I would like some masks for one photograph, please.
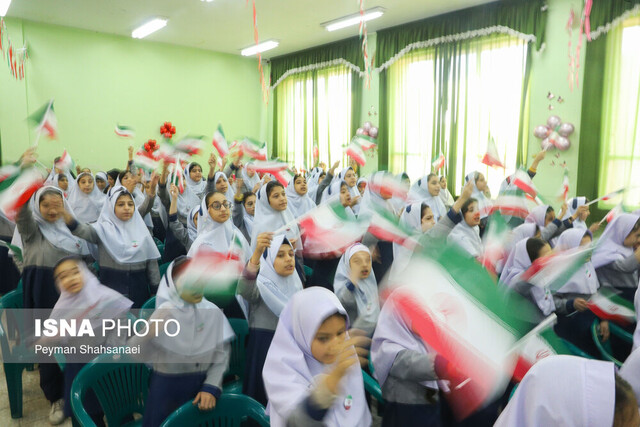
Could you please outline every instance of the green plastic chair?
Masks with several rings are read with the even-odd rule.
[[[166,263],[160,264],[159,267],[160,277],[162,277],[165,275],[168,268],[171,263],[172,262],[168,262]]]
[[[609,322],[609,326],[610,332],[613,336],[614,335],[630,345],[633,345],[633,335],[616,324],[612,322]]]
[[[305,275],[307,278],[311,278],[314,270],[312,268],[305,265],[303,267]]]
[[[611,347],[610,340],[606,342],[602,342],[598,333],[598,328],[600,321],[599,319],[595,319],[591,327],[592,337],[596,346],[604,359],[604,360],[611,361],[619,367],[623,364],[613,356]],[[610,323],[610,334],[613,335],[613,331],[611,327],[611,321]]]
[[[223,392],[226,394],[238,394],[242,392],[242,385],[245,372],[246,352],[246,341],[249,331],[248,322],[244,319],[230,318],[229,321],[234,331],[236,337],[231,343],[231,353],[229,367],[225,375],[233,376],[237,378],[223,385]]]
[[[93,390],[104,412],[108,426],[120,426],[134,414],[143,414],[148,391],[150,370],[145,364],[135,362],[132,358],[126,355],[118,355],[102,354],[83,367],[74,380],[71,389],[71,406],[73,414],[78,423],[84,427],[92,427],[96,426],[84,408],[82,401],[88,390]],[[125,424],[129,426],[141,425],[143,419],[138,419],[137,421]]]
[[[139,312],[139,318],[147,320],[153,313],[155,309],[156,296],[152,296],[154,297],[149,298],[142,306]]]
[[[559,338],[563,343],[569,350],[572,355],[581,357],[589,359],[593,359],[593,357],[587,353],[582,350],[578,347],[572,343],[564,339],[560,338]]]
[[[362,372],[364,383],[365,390],[381,404],[385,404],[382,395],[381,387],[377,381],[366,372],[363,370]]]
[[[163,255],[165,246],[164,242],[163,242],[158,239],[154,237],[154,241],[161,255]]]
[[[195,406],[191,402],[187,402],[171,414],[160,427],[181,427],[185,426],[194,427],[204,426],[209,427],[240,427],[244,421],[249,418],[253,420],[263,427],[267,427],[270,425],[269,418],[266,416],[264,407],[259,403],[248,396],[239,394],[223,394],[218,400],[214,409],[210,411],[201,411]]]
[[[2,354],[5,377],[9,399],[10,412],[12,418],[21,418],[23,411],[23,402],[22,371],[30,367],[34,367],[32,363],[23,363],[31,353],[20,342],[12,347],[9,342],[10,339],[19,342],[23,325],[23,321],[22,317],[10,315],[4,316],[6,309],[19,309],[23,308],[23,293],[21,289],[16,289],[4,295],[0,300],[0,347]],[[7,360],[15,361],[15,363],[8,363]],[[6,321],[1,320],[6,317]]]

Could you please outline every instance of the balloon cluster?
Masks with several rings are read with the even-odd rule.
[[[160,128],[160,132],[165,138],[170,139],[171,139],[174,134],[176,133],[176,129],[175,126],[173,126],[171,122],[164,122],[162,126]]]
[[[570,140],[568,138],[574,131],[574,125],[570,123],[563,123],[560,117],[553,115],[548,118],[546,125],[540,125],[535,127],[534,132],[534,136],[542,140],[541,145],[542,149],[548,150],[554,147],[562,151],[568,150],[571,144]]]
[[[371,122],[367,121],[361,126],[363,127],[358,128],[356,132],[357,135],[365,135],[370,137],[376,139],[378,135],[378,128],[374,126]]]
[[[152,153],[160,147],[158,145],[155,139],[150,139],[144,144],[144,148],[146,152],[150,154]]]

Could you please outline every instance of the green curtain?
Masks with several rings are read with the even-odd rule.
[[[602,1],[594,0],[590,14],[591,32],[598,31],[598,27],[604,27],[611,23],[625,13],[633,10],[640,11],[640,0],[610,0]]]
[[[448,178],[448,186],[454,193],[461,189],[465,174],[476,168],[486,174],[496,193],[505,171],[488,168],[479,163],[490,137],[494,139],[503,162],[509,170],[525,162],[527,125],[525,119],[528,113],[525,105],[529,84],[530,60],[530,46],[520,38],[501,34],[494,34],[485,37],[440,44],[429,48],[412,51],[401,57],[381,74],[381,119],[382,138],[379,137],[379,168],[397,173],[406,170],[413,179],[430,172],[432,163],[441,153],[448,159],[444,171]]]
[[[592,199],[623,187],[630,187],[637,184],[640,173],[640,130],[638,123],[640,115],[640,59],[637,54],[637,47],[640,42],[640,9],[638,16],[629,18],[589,44],[585,64],[585,78],[583,94],[582,126],[580,144],[578,179],[578,193]],[[623,202],[627,206],[640,206],[640,195],[635,191],[630,191],[624,194]],[[596,215],[600,216],[613,207],[618,200],[599,202]],[[592,159],[599,159],[595,165]]]
[[[361,41],[357,37],[340,41],[335,43],[327,44],[282,56],[273,58],[270,61],[271,70],[270,75],[273,87],[277,87],[287,76],[294,75],[315,69],[320,69],[341,64],[342,63],[358,73],[364,72],[364,64]]]
[[[539,49],[544,40],[546,17],[544,12],[545,0],[512,0],[495,2],[474,7],[383,30],[377,32],[376,67],[386,67],[393,58],[417,48],[427,47],[441,43],[446,43],[464,38],[476,37],[498,32],[513,34],[517,33],[522,37],[529,41],[535,40],[536,46]],[[472,34],[463,33],[476,32]]]
[[[362,93],[362,80],[346,65],[332,67],[296,73],[284,79],[274,90],[274,117],[272,155],[300,167],[305,166],[309,168],[313,166],[313,144],[317,143],[321,160],[331,163],[344,159],[342,147],[348,143],[358,126],[360,116]]]

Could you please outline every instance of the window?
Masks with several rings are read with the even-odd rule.
[[[390,67],[388,80],[389,100],[390,169],[395,173],[406,171],[413,181],[430,172],[432,162],[442,153],[447,157],[447,171],[455,171],[453,191],[460,192],[466,173],[476,170],[483,172],[488,180],[491,193],[497,195],[502,180],[515,170],[527,49],[526,42],[511,36],[499,35],[480,38],[450,46],[436,46],[407,54]],[[490,168],[480,163],[490,137],[494,140],[507,170]]]
[[[610,31],[607,36],[606,58],[605,69],[601,137],[601,149],[598,194],[604,195],[623,187],[631,187],[640,183],[640,56],[637,49],[640,44],[640,16],[626,20],[620,27]],[[623,202],[625,206],[640,206],[640,191],[633,189],[625,193]],[[599,208],[610,209],[620,200],[615,198],[608,201],[599,202]]]
[[[277,145],[277,153],[280,159],[293,163],[298,167],[310,168],[313,164],[313,145],[317,142],[320,159],[330,164],[337,160],[344,160],[343,148],[351,139],[351,97],[352,71],[345,66],[341,66],[292,75],[285,79],[276,89],[277,103],[276,107]]]

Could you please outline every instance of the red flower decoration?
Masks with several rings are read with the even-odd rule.
[[[165,138],[170,139],[171,139],[174,134],[176,133],[176,129],[175,126],[173,126],[171,122],[164,122],[162,126],[160,128],[160,134],[164,136]]]
[[[150,154],[152,153],[160,147],[158,145],[155,139],[150,139],[144,144],[144,148],[146,152]]]

